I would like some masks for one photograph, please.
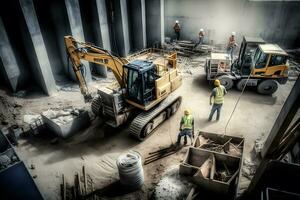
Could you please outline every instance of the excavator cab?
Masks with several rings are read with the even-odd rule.
[[[127,83],[127,99],[128,99],[136,103],[144,106],[146,105],[155,99],[155,81],[158,77],[155,66],[152,62],[140,60],[136,60],[124,65],[124,71],[127,76],[126,85]]]

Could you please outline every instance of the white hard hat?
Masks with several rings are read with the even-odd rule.
[[[236,32],[232,32],[231,35],[234,36],[236,35]]]
[[[201,32],[205,31],[201,28],[200,31]]]
[[[179,21],[177,20],[174,22],[179,23]]]

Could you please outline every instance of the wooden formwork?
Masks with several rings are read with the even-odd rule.
[[[189,148],[184,161],[180,165],[179,174],[192,177],[192,180],[201,188],[205,190],[213,192],[230,196],[235,196],[236,194],[239,178],[241,174],[242,160],[244,145],[244,139],[240,137],[224,135],[217,134],[213,133],[203,132],[199,132],[199,135],[194,142],[193,146]],[[229,180],[223,181],[207,178],[200,176],[194,176],[199,169],[202,165],[212,154],[215,159],[217,169],[225,165],[227,166],[229,170],[233,172]],[[226,149],[229,141],[241,148],[241,156],[235,156],[227,154],[224,152],[219,152],[207,149],[199,146],[199,140],[196,140],[201,136],[202,136],[213,141],[221,146]]]

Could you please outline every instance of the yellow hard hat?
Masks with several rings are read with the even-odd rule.
[[[184,112],[185,115],[189,115],[190,113],[189,109],[185,109]]]
[[[220,82],[217,78],[214,82],[215,87],[216,86],[220,86]]]

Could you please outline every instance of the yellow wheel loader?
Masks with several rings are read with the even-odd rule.
[[[71,36],[65,36],[64,38],[67,52],[77,79],[79,83],[81,92],[87,102],[92,101],[91,107],[93,112],[97,115],[105,119],[107,124],[113,127],[118,127],[128,121],[131,121],[129,129],[130,134],[139,140],[143,140],[149,136],[153,131],[157,127],[177,111],[181,103],[181,96],[177,96],[172,93],[182,84],[182,78],[179,74],[176,67],[177,63],[177,54],[174,52],[165,52],[158,50],[161,56],[153,61],[142,59],[153,55],[155,50],[151,49],[144,51],[137,55],[128,57],[128,59],[118,57],[113,55],[108,51],[89,43],[77,41]],[[84,60],[107,67],[112,70],[117,82],[114,87],[107,87],[98,89],[98,95],[92,98],[83,75],[83,65],[80,60]]]
[[[244,37],[240,50],[238,59],[232,63],[228,54],[224,53],[211,53],[211,57],[206,60],[205,68],[207,80],[212,81],[218,78],[223,86],[224,85],[227,90],[231,89],[235,84],[238,90],[242,90],[247,82],[247,86],[252,86],[257,87],[257,93],[269,95],[274,93],[278,88],[278,84],[284,84],[287,82],[288,74],[288,54],[276,44],[267,44],[260,38],[248,37]]]

